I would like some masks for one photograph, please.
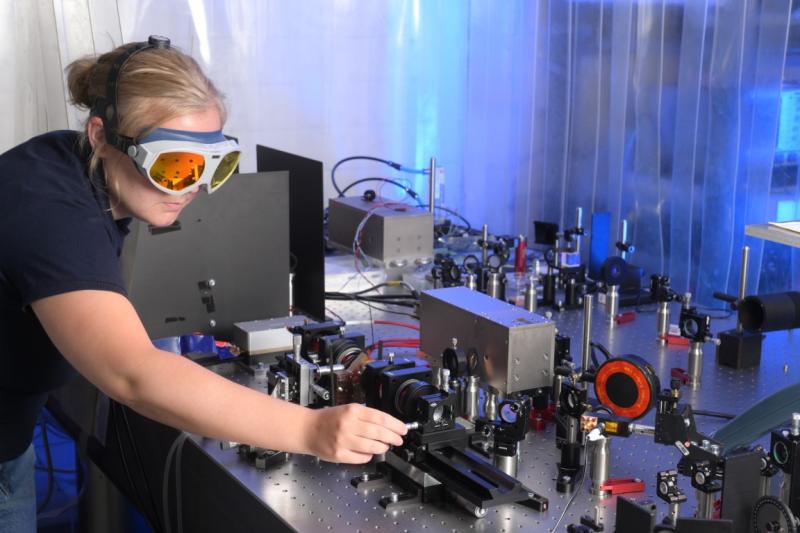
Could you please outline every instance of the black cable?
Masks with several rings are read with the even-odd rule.
[[[413,287],[405,282],[391,282],[393,283],[385,282],[378,284],[359,291],[356,291],[347,293],[336,291],[331,292],[335,294],[352,295],[359,295],[379,289],[385,287],[393,287],[399,284],[408,288],[413,294]]]
[[[45,509],[52,499],[54,482],[53,465],[52,457],[46,425],[43,419],[40,418],[41,433],[46,455],[48,478],[47,492],[43,501],[37,508],[37,515]]]
[[[83,478],[80,489],[75,497],[64,505],[60,507],[43,513],[37,516],[37,519],[41,520],[52,519],[58,517],[65,511],[79,504],[86,490],[87,483],[85,481],[88,475],[87,467],[81,463],[80,459],[78,457],[78,467]]]
[[[395,300],[390,301],[386,300],[363,297],[360,297],[355,300],[361,302],[375,303],[387,305],[392,305],[401,307],[412,308],[416,308],[417,304],[415,302],[393,301]]]
[[[590,356],[593,366],[595,370],[600,366],[596,353],[595,347],[592,346],[590,350]],[[589,369],[581,369],[585,372]]]
[[[555,533],[570,508],[574,502],[578,494],[582,489],[587,475],[586,471],[590,468],[586,463],[587,455],[587,446],[584,446],[583,451],[583,460],[584,468],[581,472],[581,477],[580,482],[576,481],[577,487],[574,489],[571,497],[564,508],[555,525],[550,531]]]
[[[340,193],[340,197],[342,197],[352,188],[363,183],[375,181],[378,181],[394,185],[404,190],[404,192],[412,198],[419,200],[419,194],[408,186],[398,181],[382,177],[369,177],[365,178],[362,178],[355,181],[346,186]]]
[[[333,318],[335,318],[341,322],[344,323],[346,322],[341,316],[329,308],[327,307],[325,307],[325,311],[329,313],[335,317]]]
[[[464,223],[466,228],[468,232],[471,232],[473,228],[467,219],[463,216],[454,210],[444,207],[438,206],[434,206],[434,209],[438,209],[444,211],[453,215],[460,219]],[[423,204],[419,206],[423,208],[428,208],[430,204]]]
[[[335,190],[340,197],[344,195],[343,191],[339,187],[335,179],[335,172],[340,165],[346,162],[354,160],[368,160],[383,163],[397,170],[401,170],[403,168],[401,164],[380,158],[369,156],[362,156],[353,156],[345,158],[337,162],[333,167],[331,171],[331,181]]]
[[[406,316],[418,321],[419,317],[413,314],[395,310],[390,309],[381,305],[375,303],[371,303],[358,300],[358,302],[368,306],[371,310],[373,307],[377,310],[388,313]],[[395,304],[388,304],[391,305],[397,305]]]
[[[143,510],[144,508],[139,493],[138,486],[134,483],[123,448],[121,436],[119,429],[118,421],[115,419],[120,415],[117,415],[112,423],[114,429],[116,438],[121,461],[125,475],[134,497],[137,508]],[[111,399],[111,408],[112,412],[116,409],[118,409],[118,405]]]
[[[352,295],[337,293],[325,293],[325,299],[336,301],[357,301],[368,302],[383,303],[408,307],[415,307],[418,302],[418,298],[408,295],[374,295],[370,296],[360,295]]]
[[[718,412],[714,411],[700,410],[693,410],[694,415],[725,419],[726,420],[731,420],[737,417],[731,414]]]
[[[169,493],[169,482],[171,475],[173,459],[178,448],[181,448],[188,437],[188,434],[181,432],[173,441],[170,447],[166,458],[164,470],[164,476],[162,480],[162,511],[164,518],[164,528],[167,533],[171,532],[172,526],[170,516]],[[176,465],[176,471],[180,470]],[[177,479],[176,481],[176,493],[177,491]]]
[[[141,476],[142,476],[148,498],[152,506],[154,519],[156,524],[164,523],[159,521],[158,508],[146,474],[144,468],[143,462],[126,413],[124,407],[117,405],[121,413],[131,446],[133,448]],[[160,532],[162,528],[153,528]]]
[[[325,293],[325,298],[332,300],[350,300],[367,299],[377,301],[386,301],[407,300],[416,302],[419,299],[411,295],[398,294],[396,295],[352,295],[344,293]]]
[[[595,341],[591,341],[590,344],[591,347],[596,349],[600,351],[604,355],[606,360],[610,360],[613,356],[610,352],[604,345],[600,343]]]
[[[73,469],[52,468],[52,472],[56,474],[67,474],[74,475],[78,473],[78,470]],[[46,471],[50,470],[46,466],[40,465],[36,465],[34,469],[41,471]]]

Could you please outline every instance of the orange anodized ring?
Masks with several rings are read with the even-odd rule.
[[[595,393],[598,400],[602,405],[610,409],[614,415],[632,419],[636,419],[645,415],[652,406],[659,387],[658,380],[651,366],[645,361],[637,356],[626,356],[610,359],[599,366],[595,378]]]

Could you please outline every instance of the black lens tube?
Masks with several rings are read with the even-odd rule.
[[[800,327],[800,292],[791,292],[747,296],[740,304],[738,310],[739,320],[745,330],[753,332],[765,332],[794,329]]]

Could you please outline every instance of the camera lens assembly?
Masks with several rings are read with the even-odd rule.
[[[384,411],[407,423],[418,422],[420,434],[451,429],[455,426],[456,409],[453,403],[454,397],[438,389],[432,382],[432,372],[430,368],[417,366],[414,361],[401,358],[391,362],[380,360],[367,364],[361,376],[361,383],[367,406]]]
[[[660,387],[660,382],[653,368],[647,361],[636,355],[629,355],[610,359],[601,364],[596,373],[594,386],[597,399],[604,406],[609,408],[614,415],[632,419],[638,419],[645,415],[655,404]]]
[[[744,329],[748,331],[763,332],[786,330],[800,327],[800,292],[786,292],[758,296],[754,295],[746,297],[739,303],[738,310],[739,319]]]

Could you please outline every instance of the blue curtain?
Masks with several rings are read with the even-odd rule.
[[[741,246],[752,246],[749,292],[787,289],[797,282],[797,252],[744,237],[743,225],[777,219],[779,207],[799,219],[796,146],[777,150],[778,131],[792,118],[781,110],[781,93],[791,82],[785,62],[792,57],[790,31],[795,23],[790,0],[484,0],[302,1],[190,0],[148,1],[118,0],[123,39],[142,39],[151,33],[167,33],[183,48],[192,51],[228,95],[231,111],[228,129],[247,145],[264,144],[323,160],[327,171],[340,158],[360,153],[381,156],[422,168],[433,155],[445,169],[444,204],[498,233],[531,234],[533,219],[571,224],[576,207],[612,213],[612,242],[617,240],[621,220],[629,220],[635,252],[630,259],[650,273],[669,273],[677,290],[692,290],[703,304],[711,304],[714,290],[736,292]],[[386,169],[358,163],[342,168],[341,183],[369,175],[390,175]],[[253,170],[252,154],[246,154],[242,170]],[[424,178],[409,181],[424,193]]]

